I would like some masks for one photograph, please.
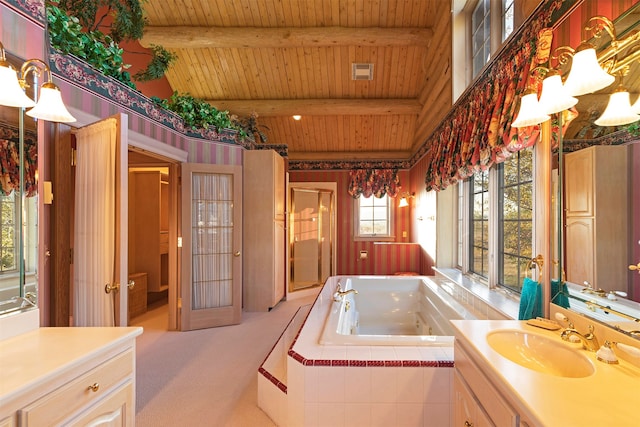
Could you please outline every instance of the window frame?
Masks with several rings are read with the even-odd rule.
[[[489,202],[488,235],[488,271],[486,276],[473,270],[473,220],[473,177],[467,178],[457,186],[457,191],[463,193],[456,198],[456,216],[459,216],[461,211],[464,216],[461,222],[458,217],[457,243],[462,245],[462,260],[457,250],[456,263],[464,274],[468,274],[493,289],[498,287],[509,292],[519,293],[519,289],[515,289],[500,283],[500,271],[502,267],[499,259],[502,243],[499,236],[501,228],[499,211],[500,185],[499,165],[493,165],[488,172],[488,198]],[[533,213],[535,200],[536,185],[535,178],[535,150],[532,149],[531,164],[532,214],[531,219],[531,228],[532,232],[531,247],[532,252],[535,245],[534,217]]]
[[[491,0],[477,0],[470,10],[469,19],[469,44],[470,48],[469,57],[472,80],[479,75],[481,71],[489,61],[490,57],[493,52],[491,46],[492,34],[491,27]],[[485,10],[481,20],[476,23],[475,20],[478,9],[482,7]],[[482,38],[482,42],[478,44],[476,50],[476,36],[481,32]],[[476,63],[476,59],[478,55],[483,55],[482,61],[481,65]],[[487,47],[489,55],[484,58]]]
[[[520,150],[504,163],[500,163],[496,168],[498,180],[498,207],[497,212],[499,228],[498,231],[498,242],[499,244],[497,254],[498,273],[496,285],[520,293],[522,284],[522,279],[527,275],[527,271],[523,270],[532,257],[533,245],[533,222],[534,218],[533,211],[534,195],[533,164],[533,148]],[[529,216],[531,237],[527,255],[522,254],[527,252],[523,249],[521,240],[518,237],[518,252],[509,255],[519,259],[517,270],[518,272],[515,284],[504,283],[505,268],[504,255],[505,257],[504,244],[504,224],[507,222],[517,222],[517,227],[520,233],[522,224],[525,220],[522,219],[522,202],[523,195],[522,188],[528,185],[531,187],[530,201],[530,205],[531,212]],[[518,193],[517,202],[517,219],[505,221],[504,216],[504,189],[508,188],[516,188]],[[505,163],[514,160],[516,161],[517,175],[516,180],[506,184],[504,180],[504,171]],[[521,156],[526,151],[531,151],[531,164],[529,167],[531,175],[523,180]]]
[[[393,202],[395,199],[386,195],[382,197],[386,199],[386,207],[387,217],[386,221],[387,225],[387,233],[383,234],[360,234],[360,222],[361,210],[360,203],[362,199],[370,199],[363,196],[361,196],[355,199],[353,203],[354,208],[353,210],[354,214],[353,223],[353,235],[354,241],[380,241],[384,242],[395,241],[394,228],[394,209],[392,209]],[[371,196],[370,198],[375,198],[375,196]],[[379,200],[383,198],[376,198]]]
[[[18,227],[18,219],[17,215],[18,205],[16,198],[16,193],[12,192],[11,194],[0,197],[0,211],[4,211],[7,204],[13,205],[10,209],[12,216],[10,223],[5,224],[3,219],[1,222],[0,227],[2,227],[2,235],[5,235],[4,230],[10,230],[13,236],[13,244],[12,249],[14,258],[13,267],[4,269],[2,262],[0,265],[0,275],[15,274],[19,272],[19,264],[16,253],[18,245],[19,232]],[[3,256],[5,251],[5,244],[0,240],[0,256]]]

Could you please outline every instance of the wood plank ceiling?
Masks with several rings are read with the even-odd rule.
[[[450,2],[439,0],[148,0],[144,5],[148,18],[148,26],[142,41],[143,46],[158,44],[177,54],[179,59],[166,75],[173,90],[207,100],[218,109],[245,117],[255,110],[271,144],[288,144],[289,158],[293,160],[405,160],[415,153],[451,107],[451,23]],[[373,64],[373,80],[352,80],[352,63]],[[292,120],[293,114],[302,115],[301,121]]]

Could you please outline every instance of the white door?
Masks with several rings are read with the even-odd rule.
[[[74,242],[74,326],[127,326],[128,295],[127,289],[128,275],[128,161],[127,156],[128,134],[128,117],[121,113],[73,131],[76,136],[77,148]]]
[[[181,323],[179,328],[183,331],[235,324],[241,322],[242,296],[242,203],[242,168],[238,166],[225,166],[202,164],[182,164],[182,263],[182,284],[180,293]]]

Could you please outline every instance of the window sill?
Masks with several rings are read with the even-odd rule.
[[[377,242],[394,242],[396,241],[395,236],[387,236],[383,237],[381,236],[377,236],[375,237],[355,237],[354,240],[355,241],[372,242],[376,243]]]
[[[459,292],[456,292],[456,296],[461,302],[472,306],[476,309],[484,312],[486,307],[487,318],[491,319],[494,318],[517,319],[519,311],[519,300],[505,291],[500,289],[491,289],[486,285],[454,268],[434,268],[435,273],[444,277],[457,285]]]

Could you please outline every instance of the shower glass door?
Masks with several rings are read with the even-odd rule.
[[[290,266],[291,270],[290,291],[300,290],[323,284],[330,275],[332,270],[332,214],[333,192],[324,190],[292,188],[291,195],[290,252]]]

